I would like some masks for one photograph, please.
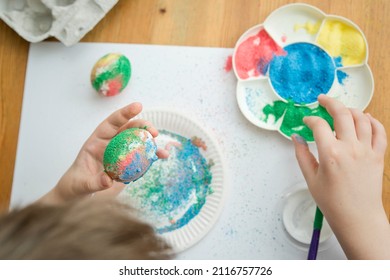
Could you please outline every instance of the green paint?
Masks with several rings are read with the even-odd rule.
[[[333,118],[329,114],[324,107],[320,106],[313,109],[306,106],[298,106],[293,103],[295,102],[289,101],[288,103],[281,101],[275,101],[272,105],[268,104],[263,108],[263,112],[266,116],[264,121],[267,121],[269,116],[272,115],[275,117],[275,122],[277,121],[284,115],[282,123],[279,129],[283,134],[289,137],[293,134],[297,134],[301,136],[308,141],[314,141],[313,133],[312,133],[311,129],[304,124],[303,119],[306,116],[317,116],[322,118],[327,121],[333,131]]]
[[[140,129],[138,128],[131,128],[123,131],[114,137],[109,143],[106,148],[104,153],[103,162],[105,166],[110,165],[116,165],[120,156],[125,157],[129,150],[129,143],[139,144],[143,144],[143,142],[139,136],[134,132]]]
[[[121,88],[122,89],[126,87],[130,79],[131,75],[131,65],[129,60],[125,56],[121,55],[109,68],[108,70],[103,72],[97,76],[95,78],[92,82],[93,87],[98,91],[99,91],[102,86],[104,82],[115,79],[119,77],[120,77],[122,83]],[[109,54],[101,58],[102,59],[106,58],[108,56],[112,54]]]
[[[284,113],[288,104],[282,101],[275,101],[272,106],[268,104],[263,108],[263,112],[265,115],[265,121],[267,121],[269,116],[269,115],[273,115],[275,118],[275,122],[277,122]]]
[[[321,230],[322,229],[323,221],[323,214],[319,208],[317,206],[316,208],[315,217],[313,227],[315,229]]]

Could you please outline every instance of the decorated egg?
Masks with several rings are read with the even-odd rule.
[[[130,79],[131,75],[131,66],[130,62],[127,57],[121,54],[115,53],[111,53],[104,56],[97,61],[93,68],[91,72],[91,83],[94,89],[101,94],[105,96],[114,96],[120,93],[127,85]]]
[[[125,130],[114,137],[107,146],[104,153],[103,163],[105,171],[112,179],[121,182],[128,183],[136,180],[142,176],[149,169],[153,162],[157,160],[157,154],[156,156],[157,147],[151,134],[147,130],[138,128],[131,128],[126,130]]]

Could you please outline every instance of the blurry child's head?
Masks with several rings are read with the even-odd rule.
[[[77,201],[58,206],[35,204],[11,212],[0,217],[0,259],[166,259],[170,257],[169,248],[155,233],[152,227],[138,220],[131,215],[132,210],[114,200],[105,200],[90,198],[85,200]]]

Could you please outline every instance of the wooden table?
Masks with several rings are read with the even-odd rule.
[[[269,0],[121,0],[92,31],[83,38],[82,42],[108,42],[175,45],[188,46],[234,47],[236,41],[242,33],[250,27],[263,22],[267,15],[275,9],[285,4],[303,1]],[[4,23],[0,21],[0,183],[0,212],[8,209],[12,185],[21,111],[29,44]],[[366,111],[370,113],[382,122],[390,135],[390,80],[388,76],[390,72],[390,58],[386,49],[390,44],[390,38],[387,33],[387,29],[390,24],[390,4],[388,0],[306,0],[305,2],[316,6],[326,13],[339,15],[350,19],[360,26],[367,38],[370,50],[369,59],[369,64],[374,74],[376,87],[373,99]],[[388,149],[385,162],[383,200],[388,217],[390,213],[390,149]]]

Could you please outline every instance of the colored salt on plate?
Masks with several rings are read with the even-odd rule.
[[[139,211],[141,218],[154,225],[156,232],[163,234],[177,230],[185,226],[195,217],[199,214],[206,201],[208,195],[212,193],[211,187],[212,175],[210,169],[212,162],[207,162],[201,153],[201,150],[206,148],[203,142],[198,138],[189,139],[178,134],[164,130],[161,130],[158,137],[159,142],[169,151],[170,155],[167,159],[159,160],[153,165],[143,177],[128,186],[122,194],[122,198],[129,204]]]
[[[107,146],[104,154],[103,163],[105,171],[113,180],[128,183],[139,179],[150,167],[157,159],[156,150],[157,152],[157,147],[151,134],[146,129],[132,128],[123,131],[114,137]]]
[[[105,96],[114,96],[120,93],[127,85],[130,79],[131,75],[131,66],[130,62],[127,57],[121,54],[111,53],[104,56],[97,61],[93,68],[91,72],[91,83],[94,89],[101,94]]]

